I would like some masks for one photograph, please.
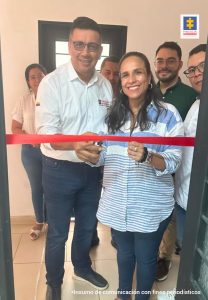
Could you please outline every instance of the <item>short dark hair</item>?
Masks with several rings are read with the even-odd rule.
[[[206,44],[200,44],[198,45],[191,50],[190,49],[189,56],[189,57],[200,52],[206,52]]]
[[[103,69],[106,62],[120,63],[119,62],[119,58],[116,56],[110,56],[106,57],[102,62],[100,70],[101,69],[102,70]]]
[[[28,83],[29,78],[29,74],[31,69],[35,68],[39,68],[43,73],[45,76],[47,73],[47,72],[46,68],[42,65],[37,63],[33,63],[33,64],[28,65],[25,70],[25,78]]]
[[[158,47],[156,51],[156,55],[154,56],[157,56],[157,52],[158,53],[160,49],[165,48],[171,49],[176,51],[179,58],[181,60],[182,55],[182,51],[181,48],[176,42],[172,41],[167,41],[169,42],[165,42]]]
[[[70,33],[71,35],[76,28],[81,29],[88,29],[93,30],[99,33],[100,37],[101,35],[101,30],[99,26],[93,19],[83,16],[81,17],[77,17],[73,22],[70,31]]]

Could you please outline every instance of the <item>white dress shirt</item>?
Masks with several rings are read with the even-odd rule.
[[[184,147],[183,152],[182,161],[181,165],[175,175],[175,199],[179,206],[180,205],[185,211],[187,208],[188,197],[189,189],[192,164],[194,147]],[[191,107],[188,113],[184,122],[185,137],[186,136],[195,137],[197,125],[200,100],[196,100]]]
[[[85,132],[89,131],[97,133],[103,130],[106,113],[112,101],[112,88],[107,79],[106,79],[96,71],[88,84],[85,83],[79,78],[70,61],[70,62],[59,67],[56,70],[44,77],[39,86],[37,97],[37,101],[41,104],[37,109],[36,124],[38,134],[82,134]],[[62,160],[67,160],[77,162],[81,161],[76,156],[74,151],[70,151],[55,150],[48,144],[42,144],[41,149],[43,154],[50,157]]]

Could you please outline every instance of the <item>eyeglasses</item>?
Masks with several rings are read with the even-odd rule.
[[[100,50],[101,46],[102,45],[93,42],[87,43],[85,43],[81,41],[72,41],[73,45],[75,50],[79,51],[83,51],[87,45],[87,48],[90,53],[91,52],[98,52]]]
[[[197,70],[199,71],[197,72],[203,73],[204,71],[205,62],[202,62],[196,66],[188,68],[188,69],[183,72],[186,76],[187,78],[191,78],[195,76],[196,69]]]
[[[164,65],[165,64],[169,66],[171,66],[175,65],[178,61],[177,59],[173,58],[169,58],[167,59],[156,59],[155,61],[155,65],[160,66]]]

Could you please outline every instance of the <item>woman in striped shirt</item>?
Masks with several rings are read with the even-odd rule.
[[[96,166],[104,165],[103,193],[99,205],[97,216],[100,222],[113,228],[118,249],[117,256],[119,276],[119,285],[116,299],[131,299],[131,294],[135,293],[135,300],[149,299],[155,278],[158,248],[164,232],[169,222],[174,206],[174,187],[172,175],[179,166],[181,159],[181,150],[179,146],[144,144],[133,141],[128,143],[116,141],[106,141],[99,156],[94,152],[89,159]],[[120,94],[113,105],[107,117],[108,134],[119,136],[157,136],[170,137],[183,136],[183,126],[181,118],[175,107],[168,103],[160,102],[154,89],[155,85],[148,60],[144,54],[137,52],[129,52],[120,60]],[[132,292],[132,283],[135,266],[136,268],[137,282],[136,291]]]

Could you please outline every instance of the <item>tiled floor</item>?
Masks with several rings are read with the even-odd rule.
[[[39,239],[35,241],[31,241],[28,236],[31,225],[27,222],[24,224],[19,223],[14,225],[12,221],[12,242],[13,250],[14,272],[15,290],[16,300],[44,300],[46,288],[45,281],[44,251],[45,237],[45,233],[43,233]],[[62,289],[62,300],[99,300],[114,299],[117,287],[117,274],[116,251],[110,244],[110,232],[108,227],[99,224],[98,233],[99,231],[100,242],[99,246],[91,251],[91,256],[95,270],[103,275],[109,282],[109,288],[105,291],[99,294],[92,288],[86,284],[75,281],[72,278],[73,270],[70,258],[70,247],[73,231],[73,222],[70,231],[68,241],[66,245],[65,270],[64,282]],[[179,263],[179,257],[174,255],[172,267],[167,280],[161,283],[155,283],[154,288],[155,293],[150,300],[157,299],[156,294],[159,291],[173,290],[176,285],[177,274]]]

